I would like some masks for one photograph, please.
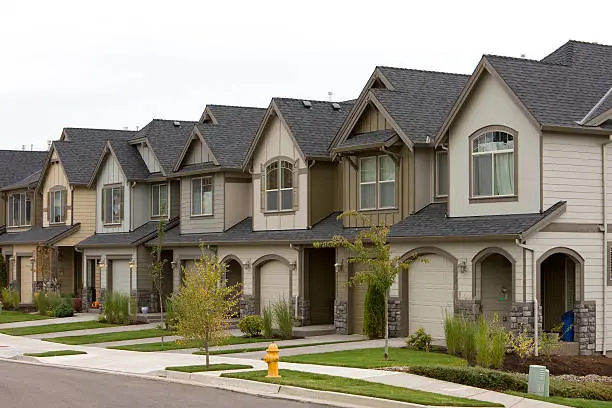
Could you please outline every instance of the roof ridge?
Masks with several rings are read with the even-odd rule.
[[[307,101],[319,103],[324,103],[328,104],[337,103],[349,103],[349,101],[336,101],[320,100],[303,98],[299,98],[281,97],[274,97],[271,99],[276,100],[286,100],[302,102],[303,101]]]
[[[419,69],[409,68],[400,67],[396,67],[381,65],[377,65],[376,68],[386,68],[400,70],[416,72],[420,72],[436,74],[448,75],[455,76],[469,77],[472,75],[468,74],[465,74],[449,72]]]
[[[596,42],[583,41],[579,40],[574,40],[570,39],[564,44],[562,45],[565,45],[569,43],[583,44],[588,45],[592,45],[606,47],[612,47],[612,44],[604,44]]]
[[[31,150],[13,149],[0,149],[0,152],[23,153],[33,153],[31,152],[38,153],[46,153],[49,151],[47,150]]]
[[[528,58],[506,56],[494,54],[483,54],[483,57],[488,58],[498,58],[502,59],[519,61],[524,62],[541,64],[551,66],[567,67],[570,65],[563,63],[556,63],[547,61]]]
[[[64,127],[63,130],[74,130],[103,131],[108,131],[129,132],[137,132],[136,130],[122,129],[99,128],[95,128],[75,127]]]
[[[233,108],[250,109],[265,110],[268,108],[260,107],[247,106],[235,105],[215,104],[208,104],[205,106],[210,107],[224,107]]]

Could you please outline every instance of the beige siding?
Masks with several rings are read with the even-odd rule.
[[[307,165],[285,127],[277,117],[272,117],[254,153],[253,160],[253,171],[255,175],[253,182],[253,210],[254,230],[261,230],[304,229],[308,227],[308,189],[308,182]],[[298,205],[296,211],[274,212],[267,213],[262,209],[261,200],[262,189],[260,175],[262,171],[270,160],[280,157],[285,157],[295,162],[294,171],[298,171],[298,186],[293,188],[298,188]]]
[[[414,167],[415,189],[415,206],[414,210],[417,211],[431,203],[433,199],[434,173],[434,152],[430,149],[420,148],[416,148],[414,152]]]
[[[483,73],[478,83],[474,88],[470,97],[450,127],[449,138],[449,210],[450,216],[467,216],[511,213],[538,212],[540,208],[540,175],[539,162],[540,138],[539,131],[502,83],[487,73]],[[519,161],[518,170],[518,200],[511,202],[483,202],[469,203],[470,167],[470,156],[469,137],[478,130],[489,125],[500,125],[509,127],[518,132],[516,153]]]
[[[72,191],[74,202],[74,224],[80,223],[80,230],[57,243],[58,246],[74,246],[81,241],[95,233],[96,227],[96,191],[93,189],[89,189],[81,187],[77,187]]]
[[[97,203],[96,228],[97,233],[129,232],[131,223],[130,199],[131,191],[131,185],[126,180],[125,176],[122,171],[117,160],[112,154],[108,154],[103,164],[97,179],[96,196]],[[102,191],[106,185],[121,185],[124,189],[124,217],[120,225],[114,226],[108,226],[103,224],[102,213]]]
[[[252,215],[252,183],[250,179],[244,179],[244,182],[227,182],[228,178],[226,178],[225,189],[225,229],[227,230],[239,222]]]
[[[44,228],[49,226],[49,219],[48,214],[49,210],[48,195],[50,189],[56,186],[62,186],[67,190],[66,195],[66,203],[67,207],[66,216],[66,223],[69,224],[72,216],[72,210],[71,206],[72,200],[72,193],[65,172],[61,163],[56,158],[54,162],[55,153],[54,153],[48,167],[43,181],[42,196],[42,201],[43,215],[42,220]]]
[[[2,226],[6,225],[6,198],[2,198],[1,200],[0,198],[0,226]]]
[[[342,191],[342,184],[336,184],[339,180],[334,177],[335,171],[333,162],[319,162],[309,169],[310,175],[309,184],[310,199],[309,202],[310,214],[309,227],[320,221],[337,209],[334,206],[333,192],[337,191]]]
[[[370,104],[365,109],[357,123],[352,133],[362,133],[386,129],[391,129],[391,125],[387,121],[383,115],[376,108],[376,107]]]
[[[181,179],[181,219],[180,226],[182,234],[213,232],[223,231],[224,227],[224,221],[225,205],[224,194],[225,190],[224,185],[224,177],[223,173],[215,173],[213,176],[213,214],[209,216],[191,216],[191,177],[185,177]]]
[[[341,161],[335,161],[333,164],[333,175],[332,173],[334,189],[332,192],[333,198],[333,211],[342,211],[344,206],[343,205],[344,181],[344,167],[345,163]]]
[[[183,163],[185,165],[202,163],[214,161],[212,154],[207,146],[203,144],[199,138],[192,139],[192,141]]]
[[[161,167],[158,161],[153,152],[146,143],[142,143],[137,146],[138,152],[139,152],[149,171],[149,172],[154,173],[161,171]]]

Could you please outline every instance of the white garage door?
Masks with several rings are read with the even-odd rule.
[[[453,313],[453,263],[446,258],[433,254],[422,256],[429,261],[425,263],[418,261],[412,264],[409,271],[408,305],[409,309],[409,330],[410,334],[414,333],[417,329],[423,327],[435,339],[444,339],[444,321],[445,313]]]
[[[129,264],[129,260],[112,260],[112,267],[111,265],[112,273],[112,291],[127,294],[129,294],[129,277],[130,271]]]
[[[269,304],[277,302],[279,299],[283,299],[289,300],[289,270],[288,266],[278,261],[270,261],[263,264],[260,268],[260,310],[263,311]]]
[[[33,300],[32,279],[32,264],[29,257],[20,257],[20,303],[25,304],[31,304]]]

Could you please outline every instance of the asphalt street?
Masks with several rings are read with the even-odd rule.
[[[31,408],[62,408],[66,407],[113,408],[121,407],[140,408],[174,407],[189,408],[222,407],[277,408],[321,408],[325,406],[271,398],[265,398],[211,388],[137,378],[113,374],[85,372],[67,369],[6,362],[0,362],[0,408],[10,407]]]

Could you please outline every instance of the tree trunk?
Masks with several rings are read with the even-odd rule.
[[[206,365],[207,369],[209,366],[209,346],[208,341],[205,341],[204,347],[205,347]]]
[[[388,308],[388,304],[389,290],[388,288],[386,292],[385,290],[385,342],[384,359],[388,361],[389,353],[389,329]]]
[[[158,290],[159,295],[160,307],[160,311],[161,315],[160,317],[161,319],[161,323],[162,327],[166,327],[165,324],[164,315],[163,300],[163,296],[161,290]],[[161,287],[161,284],[160,285]]]

